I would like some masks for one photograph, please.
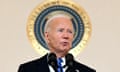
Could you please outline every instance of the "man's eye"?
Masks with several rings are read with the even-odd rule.
[[[68,31],[69,33],[73,33],[73,31],[69,30]]]
[[[57,31],[62,32],[63,32],[63,29],[60,29]]]

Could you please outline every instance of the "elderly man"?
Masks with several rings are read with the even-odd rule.
[[[53,16],[47,20],[45,27],[44,34],[46,42],[50,51],[51,52],[47,54],[39,59],[23,64],[21,64],[19,69],[18,72],[94,72],[96,71],[86,66],[75,61],[71,55],[70,56],[71,61],[70,63],[70,67],[68,63],[68,67],[67,64],[69,60],[67,61],[66,57],[69,51],[72,46],[72,42],[74,37],[74,30],[72,22],[70,17],[66,15],[59,14],[54,16]],[[54,63],[49,64],[49,55],[52,53],[54,57],[53,60],[52,58],[53,62],[55,61],[55,63]],[[61,67],[58,66],[60,65],[58,65],[60,61],[58,61],[58,59],[61,59],[62,61],[61,66],[60,64]],[[56,60],[57,61],[57,65],[56,62]]]
[[[58,15],[53,17],[48,21],[47,26],[45,29],[45,35],[46,41],[51,52],[55,53],[58,58],[61,57],[63,57],[67,54],[71,47],[73,39],[74,34],[74,30],[72,24],[72,23],[69,18],[61,15]]]

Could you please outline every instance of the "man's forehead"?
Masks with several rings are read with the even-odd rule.
[[[45,32],[52,28],[58,27],[58,25],[59,23],[64,24],[74,31],[73,25],[72,22],[72,16],[71,16],[67,14],[62,13],[58,13],[54,15],[54,13],[51,15],[52,14],[48,15],[47,20],[45,26]],[[68,24],[68,25],[67,26],[67,24]]]

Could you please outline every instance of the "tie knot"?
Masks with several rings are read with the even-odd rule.
[[[61,66],[62,61],[63,62],[62,58],[58,58],[58,61],[57,59],[58,66]]]
[[[58,68],[58,72],[63,72],[62,65],[61,63],[63,62],[62,58],[58,58],[57,60]]]
[[[63,62],[62,58],[58,58],[58,62],[62,63]]]

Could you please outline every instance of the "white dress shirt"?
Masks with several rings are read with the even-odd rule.
[[[65,57],[62,58],[63,62],[60,64],[63,66],[66,64]],[[49,65],[50,72],[55,72],[53,68],[51,68],[53,67]],[[67,68],[66,66],[64,69],[63,67],[63,72],[65,72]]]

